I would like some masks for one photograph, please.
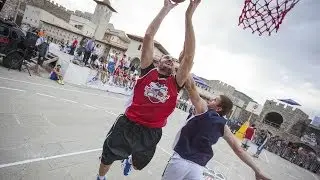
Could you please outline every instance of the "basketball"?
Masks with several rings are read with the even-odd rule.
[[[181,3],[185,1],[186,0],[171,0],[172,2],[177,3]]]

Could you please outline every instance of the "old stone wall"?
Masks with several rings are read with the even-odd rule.
[[[62,6],[52,1],[46,0],[25,0],[23,3],[21,0],[20,8],[22,11],[22,13],[25,9],[27,4],[28,5],[29,5],[37,7],[43,9],[48,12],[68,22],[69,22],[71,14],[74,13],[73,11],[69,10]],[[7,1],[4,6],[3,9],[0,14],[2,18],[3,17],[14,17],[15,14],[18,6],[19,0],[7,0]]]
[[[7,0],[3,7],[3,8],[0,13],[0,17],[8,18],[13,17],[14,17],[18,6],[18,0]]]
[[[290,106],[286,106],[283,104],[278,104],[277,102],[269,100],[267,100],[264,105],[264,107],[260,115],[260,117],[259,121],[262,123],[268,113],[273,112],[277,113],[281,115],[283,119],[283,123],[281,125],[280,129],[282,129],[284,131],[289,132],[294,124],[295,124],[300,121],[304,122],[308,120],[308,115],[301,110],[297,108],[293,109],[294,108]]]
[[[55,1],[43,0],[26,0],[26,4],[30,5],[43,9],[48,12],[54,15],[59,18],[64,20],[67,22],[69,22],[71,14],[74,12],[70,10],[68,10],[64,7],[56,3],[53,2]]]

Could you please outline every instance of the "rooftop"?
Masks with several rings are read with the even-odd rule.
[[[108,0],[101,1],[97,0],[94,0],[97,4],[106,6],[112,11],[117,13],[117,12],[111,5],[110,1]]]

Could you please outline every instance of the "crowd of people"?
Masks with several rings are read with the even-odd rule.
[[[266,150],[275,154],[287,160],[292,163],[318,174],[320,173],[320,159],[313,150],[311,150],[307,147],[303,147],[289,141],[285,140],[278,136],[272,136],[268,141],[266,145]]]
[[[68,43],[61,42],[60,46],[60,50],[64,52],[74,56],[72,60],[73,63],[93,69],[97,71],[95,75],[88,80],[88,84],[100,80],[103,84],[107,84],[123,88],[127,90],[132,90],[138,77],[139,73],[138,68],[136,64],[131,64],[130,57],[128,58],[126,54],[122,54],[113,52],[107,55],[104,54],[102,49],[100,45],[95,43],[95,38],[93,37],[90,39],[84,39],[79,42],[76,38],[72,43],[66,42]]]

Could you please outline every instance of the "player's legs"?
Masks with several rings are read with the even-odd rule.
[[[202,167],[199,165],[189,161],[182,158],[176,153],[174,153],[174,154],[170,159],[164,171],[162,176],[162,180],[185,180],[183,179],[192,180],[199,180],[203,179],[203,167]]]
[[[113,162],[117,160],[121,160],[126,158],[130,155],[132,151],[131,146],[128,141],[128,137],[127,136],[128,132],[130,132],[131,128],[129,123],[124,115],[120,115],[109,132],[103,146],[103,150],[101,158],[101,162],[99,170],[99,176],[102,177],[108,172]]]
[[[131,165],[136,170],[142,170],[152,159],[154,155],[156,148],[157,145],[161,138],[162,134],[162,129],[160,128],[150,128],[135,124],[132,128],[132,132],[131,136],[133,141],[132,144],[132,156],[123,161],[124,175],[128,175],[129,174],[131,170]]]

